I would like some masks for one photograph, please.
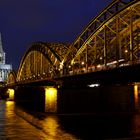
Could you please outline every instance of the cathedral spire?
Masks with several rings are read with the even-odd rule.
[[[12,65],[6,64],[5,63],[5,52],[3,50],[2,43],[1,32],[0,35],[0,82],[5,82],[7,79],[8,75],[12,69]]]
[[[2,43],[1,32],[0,35],[0,64],[5,64],[5,52],[3,50]]]
[[[0,32],[0,53],[3,53],[2,41],[1,34]]]

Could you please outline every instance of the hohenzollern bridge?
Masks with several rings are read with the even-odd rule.
[[[16,83],[27,83],[35,81],[40,81],[46,79],[52,79],[60,77],[76,75],[95,72],[100,71],[105,71],[111,69],[115,69],[121,67],[128,67],[128,66],[140,64],[140,0],[115,0],[97,16],[93,19],[72,44],[40,42],[36,42],[30,45],[28,49],[25,53],[22,59],[16,76],[12,71],[8,79],[8,84]]]
[[[44,103],[47,112],[95,112],[92,110],[109,110],[112,106],[112,110],[125,110],[129,111],[138,108],[138,85],[135,85],[136,82],[140,82],[140,0],[114,0],[111,4],[106,7],[99,15],[92,19],[92,20],[81,33],[72,44],[60,43],[36,42],[31,44],[23,56],[17,74],[13,71],[9,74],[7,82],[5,85],[6,88],[11,88],[7,91],[15,94],[15,99],[22,104],[26,101],[24,105],[32,108],[33,109],[38,108],[39,105],[44,107]],[[97,87],[101,84],[100,88],[90,88],[93,87]],[[58,89],[59,94],[56,93],[56,89]]]

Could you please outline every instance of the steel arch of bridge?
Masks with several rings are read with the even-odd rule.
[[[73,57],[71,61],[71,66],[76,73],[82,70],[84,70],[89,71],[94,69],[94,70],[98,68],[101,69],[100,65],[101,67],[105,69],[109,67],[118,67],[122,62],[125,66],[139,59],[140,57],[140,1],[138,0],[116,0],[111,3],[107,8],[91,21],[91,22],[80,35],[76,40],[70,47],[73,49],[69,50],[73,53]],[[69,53],[66,55],[69,56]],[[66,61],[67,59],[63,60]]]
[[[58,75],[58,72],[60,72],[63,66],[61,66],[61,63],[64,58],[63,58],[67,52],[69,48],[69,44],[59,43],[51,43],[39,42],[35,42],[37,43],[33,43],[28,49],[24,55],[21,61],[17,76],[17,81],[20,82],[27,81],[31,81],[48,78],[48,79],[54,77],[52,76]]]
[[[80,74],[78,73],[97,71],[99,70],[119,67],[129,65],[133,63],[139,63],[140,57],[140,4],[139,0],[114,0],[113,2],[96,17],[95,17],[79,36],[74,43],[70,45],[61,43],[49,43],[41,42],[33,43],[26,52],[22,59],[18,72],[17,77],[17,81],[31,81],[47,78],[51,78],[55,76],[62,76],[65,74],[69,75],[74,74]]]

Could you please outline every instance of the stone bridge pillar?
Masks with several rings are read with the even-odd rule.
[[[44,88],[40,87],[28,86],[18,86],[20,87],[16,87],[15,92],[15,100],[16,104],[20,106],[25,108],[26,109],[33,111],[44,112],[45,108],[44,103],[45,105],[45,101],[44,98],[45,100]]]
[[[53,87],[48,86],[44,87],[37,87],[31,86],[33,87],[29,86],[31,87],[25,86],[20,86],[15,89],[15,102],[19,105],[26,108],[27,109],[35,111],[43,112],[56,113],[57,111],[57,89]]]

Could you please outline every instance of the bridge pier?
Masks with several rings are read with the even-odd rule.
[[[106,112],[132,112],[136,110],[137,108],[136,101],[137,103],[135,96],[135,94],[134,85],[112,85],[110,86],[109,85],[101,87],[100,96],[101,94],[100,101],[101,107],[101,111]]]
[[[8,95],[7,99],[8,97],[8,100],[14,100],[15,96],[14,98],[15,94],[15,89],[9,88],[8,88],[6,92],[7,96]]]
[[[26,109],[33,111],[37,111],[44,112],[45,108],[44,103],[45,105],[45,101],[44,98],[45,100],[44,88],[40,87],[33,87],[23,86],[19,86],[21,87],[16,87],[15,90],[15,100],[16,104],[20,106],[25,108]]]
[[[44,112],[55,113],[57,112],[57,89],[51,86],[52,87],[48,86],[43,87],[25,86],[20,86],[15,89],[15,102],[19,105],[27,109],[34,111]]]
[[[139,108],[138,101],[138,87],[135,86],[137,85],[101,85],[100,87],[88,88],[78,88],[73,89],[67,88],[59,89],[58,92],[58,112],[63,113],[95,113],[114,112],[131,112],[135,111]]]

